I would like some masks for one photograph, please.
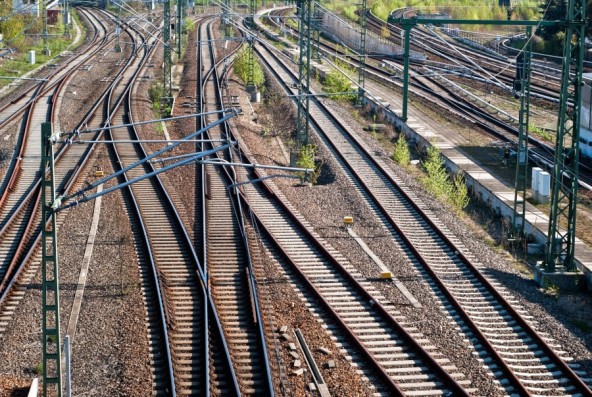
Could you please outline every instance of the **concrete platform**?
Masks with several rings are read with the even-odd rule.
[[[490,173],[488,169],[478,164],[469,156],[458,150],[457,147],[468,142],[461,134],[450,127],[450,123],[442,123],[434,120],[413,107],[411,103],[408,104],[408,123],[403,122],[399,116],[402,112],[401,82],[387,79],[380,84],[366,77],[365,83],[366,103],[371,105],[410,140],[415,142],[419,147],[437,146],[446,160],[446,166],[451,172],[464,171],[466,183],[476,198],[491,208],[501,217],[511,219],[513,212],[514,187],[500,181]],[[562,286],[576,285],[579,289],[583,284],[592,291],[592,248],[576,238],[575,247],[576,266],[581,273],[572,273],[558,272],[551,274],[543,272],[539,267],[533,270],[535,279],[543,284]],[[544,248],[547,240],[548,217],[533,205],[526,203],[525,232],[534,243],[530,248],[535,251],[537,246]],[[321,74],[328,72],[327,66],[311,61],[311,67]],[[297,56],[297,49],[288,43],[288,48],[283,51],[290,56]]]
[[[572,272],[558,271],[550,273],[545,271],[543,267],[540,264],[534,267],[534,279],[542,288],[556,288],[560,291],[576,291],[584,288],[585,278],[584,273],[580,272]]]
[[[501,217],[511,219],[513,212],[514,187],[500,181],[490,173],[488,169],[473,161],[473,159],[458,150],[455,143],[463,139],[458,132],[452,130],[449,126],[435,121],[410,106],[408,110],[408,122],[404,123],[395,111],[401,108],[401,98],[390,90],[386,89],[367,79],[366,84],[366,90],[369,96],[366,101],[384,114],[385,118],[403,132],[407,138],[413,141],[421,147],[426,147],[433,144],[439,148],[446,161],[447,168],[454,173],[460,170],[464,171],[467,185],[471,188],[475,197],[490,207]],[[577,273],[563,273],[557,272],[557,276],[542,272],[535,274],[535,279],[554,285],[562,284],[566,288],[571,284],[580,285],[584,282],[588,289],[592,290],[592,248],[576,238],[575,247],[576,267],[582,273],[580,278]],[[525,233],[529,235],[534,242],[544,247],[547,241],[548,217],[533,205],[526,203]],[[381,98],[374,100],[371,96],[375,87]],[[385,100],[391,104],[387,109],[381,105]],[[570,278],[574,280],[566,281]]]

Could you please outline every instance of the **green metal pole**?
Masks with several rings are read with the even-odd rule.
[[[183,10],[184,6],[184,0],[177,0],[177,51],[179,58],[180,59],[182,51],[182,37],[184,21],[184,14]]]
[[[299,30],[300,34],[299,49],[299,71],[298,94],[298,110],[297,121],[296,142],[298,152],[304,145],[308,145],[309,137],[309,94],[310,72],[311,42],[310,38],[311,30],[310,24],[311,20],[311,0],[299,0],[298,3],[300,8],[299,21]]]
[[[224,0],[224,2],[222,8],[222,18],[224,26],[224,33],[225,37],[230,37],[232,33],[232,28],[230,23],[231,13],[230,14],[231,7],[230,0]]]
[[[311,6],[310,33],[310,43],[311,47],[310,51],[311,55],[311,59],[320,62],[320,37],[321,15],[319,7],[320,7],[318,1],[311,1],[310,8]]]
[[[366,0],[362,0],[361,7],[360,26],[361,24],[360,37],[359,59],[358,78],[358,94],[357,101],[358,105],[362,105],[364,96],[365,77],[365,73],[366,37],[366,18],[367,4]]]
[[[526,30],[528,43],[523,53],[521,64],[517,64],[517,68],[521,69],[520,80],[521,85],[520,92],[520,102],[521,106],[519,114],[519,133],[515,179],[514,203],[511,229],[509,237],[510,240],[524,237],[524,232],[526,208],[526,195],[528,175],[528,149],[529,121],[531,66],[531,57],[532,41],[531,39],[532,29],[529,25]]]
[[[171,41],[171,5],[170,0],[165,0],[164,4],[163,21],[164,25],[163,34],[163,41],[164,49],[163,53],[164,57],[163,68],[163,101],[166,106],[171,106],[173,94],[172,91],[172,48],[173,44]]]
[[[580,150],[579,146],[583,61],[585,47],[584,43],[586,22],[585,18],[586,4],[583,0],[571,0],[568,5],[566,18],[567,22],[565,34],[561,93],[556,142],[554,167],[552,176],[551,209],[546,249],[545,270],[549,272],[555,272],[557,264],[568,271],[575,271],[575,265],[574,259],[575,251],[576,212]],[[568,105],[573,102],[573,109]]]
[[[404,62],[403,85],[403,95],[402,114],[401,118],[405,123],[407,120],[408,93],[409,79],[409,69],[410,35],[413,24],[403,24],[404,34]]]
[[[256,90],[254,79],[255,68],[254,51],[253,47],[254,43],[254,39],[250,37],[249,39],[249,47],[247,51],[247,64],[248,68],[246,90],[250,93],[254,93]],[[254,35],[255,29],[254,17],[257,10],[257,0],[250,0],[250,23],[251,31]]]
[[[41,181],[42,233],[42,305],[43,317],[42,321],[43,377],[43,397],[52,396],[62,397],[60,330],[59,291],[57,239],[57,220],[56,213],[52,207],[56,197],[54,178],[54,148],[50,140],[52,133],[52,123],[42,123],[41,128],[42,137],[41,146],[42,156],[41,167],[42,183]]]
[[[48,41],[47,22],[47,11],[45,2],[43,0],[39,0],[39,10],[41,14],[42,20],[42,26],[43,54],[45,55],[49,55]]]
[[[69,23],[70,17],[70,11],[69,2],[68,0],[64,0],[63,18],[64,28],[64,34],[69,36],[70,32],[70,27]]]
[[[420,24],[434,24],[434,19],[413,17],[411,18],[399,18],[395,17],[391,14],[387,19],[388,23],[401,25],[405,32],[404,45],[404,65],[403,88],[402,121],[407,121],[408,80],[409,78],[409,48],[410,32],[413,26]],[[472,20],[450,19],[439,19],[437,23],[446,24],[472,24],[502,26],[552,26],[564,24],[564,21],[538,21],[516,20],[509,21],[495,20]]]

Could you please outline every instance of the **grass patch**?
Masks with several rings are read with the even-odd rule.
[[[73,44],[73,37],[62,35],[64,26],[60,23],[53,26],[48,26],[48,33],[47,46],[50,51],[51,55],[47,55],[43,54],[43,39],[39,36],[26,36],[22,34],[11,41],[7,40],[6,44],[10,47],[15,47],[18,51],[12,54],[13,58],[5,60],[0,67],[0,75],[7,76],[19,77],[35,69],[41,65],[49,61],[57,55]],[[36,57],[34,65],[29,62],[29,51],[35,51]],[[0,88],[11,83],[11,79],[0,79]],[[79,21],[77,14],[72,9],[72,16],[75,21]],[[32,33],[39,33],[36,30]],[[83,30],[84,35],[87,32]],[[35,30],[35,27],[30,28]]]

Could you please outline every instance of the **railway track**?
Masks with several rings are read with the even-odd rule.
[[[5,199],[2,211],[2,229],[0,229],[0,257],[1,261],[0,266],[0,309],[0,327],[3,333],[9,325],[15,311],[40,263],[37,250],[40,240],[41,228],[39,216],[40,193],[39,188],[39,163],[40,133],[33,134],[29,131],[30,138],[26,140],[23,153],[23,166],[11,189],[5,192]],[[94,145],[62,145],[56,158],[56,170],[57,190],[64,194],[78,189],[81,183],[79,176],[83,174],[88,161],[94,149]],[[128,83],[122,80],[124,76],[120,73],[115,80],[82,118],[79,125],[94,126],[99,127],[103,119],[102,115],[97,116],[95,112],[102,109],[104,99],[113,94],[118,85]],[[50,120],[55,120],[55,106],[59,90],[40,100],[40,106],[31,110],[31,114],[36,115],[29,121],[34,128],[39,129],[41,123]],[[127,68],[134,67],[133,61],[139,53],[132,53],[129,57],[126,65],[122,66],[122,72]],[[90,141],[99,138],[101,134],[97,131],[91,135]],[[137,32],[128,34],[131,40],[138,40]],[[58,217],[60,225],[64,217]]]
[[[406,250],[412,250],[412,262],[421,263],[421,272],[427,272],[437,287],[436,294],[448,312],[459,324],[459,329],[466,333],[476,352],[484,361],[506,392],[517,392],[521,394],[572,394],[591,395],[590,389],[566,362],[572,360],[555,347],[551,347],[536,331],[536,323],[524,313],[520,315],[521,308],[516,308],[481,273],[471,254],[416,197],[410,194],[403,184],[388,169],[380,160],[375,158],[364,146],[354,133],[337,120],[318,101],[311,101],[310,114],[321,139],[339,161],[356,188],[396,240],[404,241]],[[269,69],[288,87],[295,82],[295,76],[279,63],[271,53],[262,48],[261,52]],[[287,90],[293,95],[292,89]]]
[[[205,214],[203,236],[205,236],[205,254],[204,265],[211,283],[211,292],[220,316],[220,321],[225,334],[240,390],[242,395],[270,396],[274,394],[270,368],[267,356],[265,336],[261,314],[258,308],[256,284],[244,227],[241,203],[237,199],[233,189],[225,188],[233,182],[231,170],[212,166],[204,167],[200,165],[197,172],[203,172],[202,185]],[[202,82],[197,97],[201,99],[201,113],[217,111],[223,107],[220,79],[218,70],[226,60],[217,60],[213,37],[211,22],[201,24],[199,32],[199,42],[205,39],[209,44],[205,46],[199,46],[198,59],[198,81]],[[207,130],[206,136],[209,140],[222,141],[229,139],[226,123]],[[201,128],[218,120],[215,115],[201,117]],[[232,158],[225,152],[212,157],[216,160],[232,162]],[[214,143],[201,146],[209,150],[214,149]],[[235,50],[225,57],[234,57]]]
[[[100,51],[105,49],[105,46],[112,42],[115,38],[109,33],[105,22],[111,19],[105,19],[102,23],[98,18],[88,11],[83,9],[77,9],[85,19],[90,22],[93,27],[93,35],[88,45],[82,50],[71,56],[63,58],[68,60],[60,67],[55,66],[47,70],[43,70],[38,78],[43,81],[37,84],[18,91],[17,97],[8,102],[3,104],[0,108],[0,115],[2,115],[2,119],[0,119],[0,128],[4,128],[7,124],[23,114],[33,105],[38,97],[42,95],[50,95],[51,90],[56,90],[65,80],[71,76],[73,71],[81,68],[95,56]]]
[[[27,249],[32,248],[29,241],[32,235],[38,232],[39,220],[36,216],[39,199],[39,152],[41,145],[41,123],[54,120],[56,111],[55,104],[65,81],[71,75],[64,75],[53,90],[47,90],[32,101],[26,115],[21,149],[18,155],[18,165],[9,169],[6,179],[9,181],[0,198],[0,234],[2,238],[0,244],[0,293],[4,292],[5,288],[10,280],[11,273],[18,265]],[[79,164],[80,160],[87,148],[80,146],[75,146],[67,150],[62,146],[57,159],[56,177],[63,182],[61,189],[67,181],[67,176],[72,173],[74,165]],[[97,30],[102,29],[98,19],[94,19]],[[87,119],[92,114],[92,110],[86,115]],[[76,69],[69,69],[71,74]]]
[[[411,68],[410,83],[410,91],[425,103],[436,106],[446,111],[451,112],[467,122],[475,125],[494,138],[515,147],[517,143],[518,133],[517,119],[500,113],[498,109],[488,107],[484,101],[473,100],[464,92],[459,92],[457,84],[442,76],[427,69],[425,65],[419,64]],[[390,87],[402,88],[402,82],[392,78],[392,74],[383,68],[377,66],[370,62],[366,62],[366,74],[368,78],[380,83],[382,87],[378,87],[367,81],[367,91],[386,100],[393,95]],[[539,139],[531,132],[528,139],[531,159],[536,165],[548,170],[552,169],[554,160],[554,148],[552,144]],[[340,59],[354,68],[358,67],[358,57],[350,55],[327,43],[321,41],[321,49],[328,56],[339,54]],[[465,60],[470,57],[476,57],[478,63],[482,62],[484,55],[470,50],[462,49],[464,58],[448,48],[447,63],[453,56],[459,58],[463,67],[468,70],[476,68]],[[421,44],[419,48],[428,51],[434,51],[439,48],[430,35],[418,29],[414,29],[415,42]],[[581,160],[580,180],[589,186],[592,180],[590,163]],[[493,73],[504,69],[506,65],[499,62],[489,67],[489,72]],[[369,21],[378,29],[385,23],[372,16]],[[392,32],[391,37],[399,37],[400,29],[392,25],[388,25]],[[384,62],[399,63],[397,70],[402,71],[401,61],[390,60]],[[543,74],[548,72],[541,72],[541,84],[548,88]],[[507,81],[510,87],[512,77],[508,76]],[[422,44],[422,40],[429,42],[429,46]],[[537,90],[533,85],[531,92]],[[276,11],[281,14],[286,11]],[[533,81],[536,75],[533,71]]]
[[[266,236],[262,240],[276,262],[290,265],[288,272],[298,275],[292,282],[299,286],[312,311],[318,314],[323,313],[323,319],[331,332],[342,345],[342,354],[351,357],[353,365],[359,368],[380,395],[412,395],[433,392],[454,395],[468,395],[464,388],[470,389],[468,380],[446,358],[439,354],[431,342],[405,321],[404,317],[377,291],[367,282],[355,281],[363,278],[345,259],[330,249],[320,248],[317,241],[305,229],[306,224],[298,224],[294,217],[287,215],[288,210],[272,200],[271,193],[255,187],[245,188],[245,196],[251,210],[259,223],[259,230],[265,230]],[[275,190],[273,194],[283,199]],[[303,280],[306,287],[302,288]]]
[[[199,260],[190,237],[174,204],[175,195],[169,192],[157,176],[136,181],[128,188],[130,207],[137,209],[134,217],[142,226],[142,257],[147,259],[142,273],[148,276],[144,284],[148,317],[149,338],[159,342],[169,360],[155,361],[154,373],[161,379],[170,379],[166,393],[174,395],[240,395],[238,379],[229,353],[230,345],[226,338],[204,270],[204,266]],[[114,143],[113,149],[126,181],[142,178],[147,174],[157,172],[159,168],[147,162],[133,167],[136,162],[149,156],[141,144]],[[116,141],[140,139],[132,126],[124,129],[111,129],[111,138]],[[134,119],[127,109],[119,107],[111,119],[113,124],[123,124]],[[159,306],[162,311],[154,309]]]

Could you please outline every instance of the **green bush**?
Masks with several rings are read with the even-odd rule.
[[[465,183],[464,176],[462,172],[457,173],[451,182],[444,164],[445,160],[441,157],[439,149],[435,146],[430,146],[426,152],[426,158],[423,165],[427,175],[422,180],[427,190],[440,199],[447,202],[459,211],[460,211],[468,205],[469,201],[468,191]]]
[[[403,134],[400,133],[396,143],[393,155],[393,160],[403,167],[407,167],[409,165],[411,157],[410,151],[406,140]]]
[[[190,33],[194,32],[196,28],[196,24],[195,23],[192,19],[188,18],[186,18],[185,21],[186,30],[189,34]]]
[[[355,22],[359,20],[358,14],[357,16],[356,12],[358,8],[356,5],[352,5],[343,8],[343,14],[346,18]]]
[[[334,94],[352,91],[351,87],[351,83],[350,79],[338,70],[334,69],[325,75],[323,82],[323,88],[326,93],[332,93]],[[332,95],[333,98],[340,99],[351,99],[355,98],[355,95],[351,94]]]
[[[299,175],[302,182],[307,181],[315,184],[319,176],[320,172],[320,167],[317,168],[315,161],[317,146],[313,144],[303,145],[300,150],[297,161],[297,167],[302,168],[313,169],[314,171],[310,173],[301,172]]]
[[[235,59],[234,64],[234,71],[241,80],[246,83],[248,79],[249,67],[248,61],[249,57],[248,52],[253,50],[251,48],[247,47],[240,51]],[[265,83],[265,78],[263,70],[261,66],[258,61],[254,58],[254,84],[256,87],[260,87]]]
[[[454,191],[450,199],[453,206],[459,211],[466,208],[469,203],[470,199],[464,176],[464,173],[461,171],[456,173],[453,179]]]
[[[429,146],[426,152],[426,158],[423,165],[427,175],[424,179],[425,186],[428,190],[439,198],[447,198],[451,191],[452,187],[448,179],[448,175],[444,165],[445,163],[444,159],[440,156],[440,150],[435,146]]]
[[[164,92],[164,88],[162,84],[160,82],[154,81],[150,86],[148,90],[149,97],[152,103],[155,110],[158,110],[160,107],[160,102],[163,96]]]
[[[479,6],[476,6],[474,0],[456,0],[452,2],[448,0],[378,0],[368,2],[368,6],[376,16],[385,21],[392,10],[405,7],[417,7],[422,13],[444,12],[448,13],[452,18],[461,19],[470,19],[483,20],[488,19],[503,20],[507,19],[506,7],[500,7],[497,0],[483,1],[479,2]],[[532,20],[540,18],[537,7],[541,3],[533,0],[524,0],[514,7],[513,14],[513,19],[526,20]],[[468,30],[491,30],[493,26],[475,25],[465,25],[461,28]]]

